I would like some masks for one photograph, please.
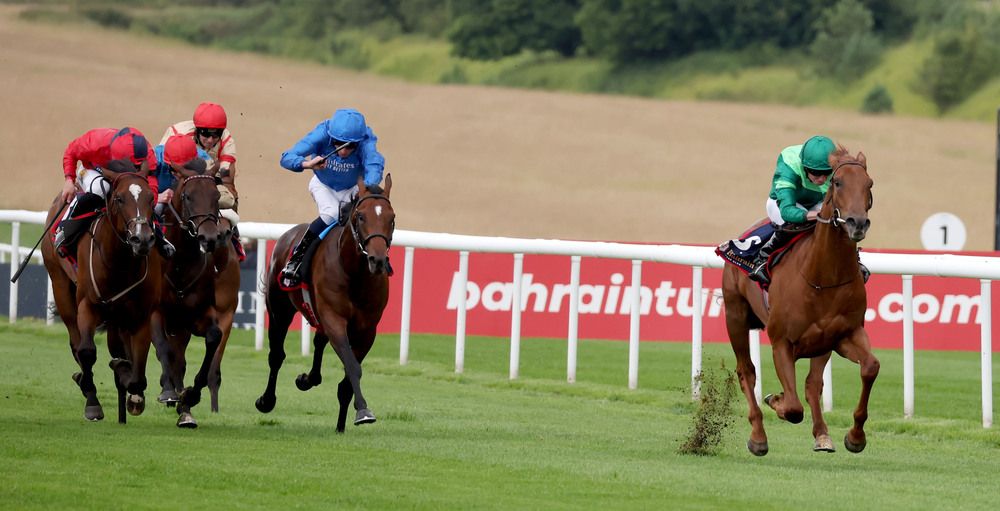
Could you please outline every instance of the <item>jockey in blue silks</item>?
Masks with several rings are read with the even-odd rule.
[[[302,278],[301,263],[308,250],[331,225],[335,225],[341,221],[340,212],[342,204],[351,202],[358,195],[358,177],[363,176],[366,187],[381,183],[385,160],[376,148],[377,138],[359,111],[352,109],[338,109],[331,118],[323,121],[291,148],[283,153],[280,162],[284,168],[296,173],[310,168],[314,175],[307,186],[319,210],[319,216],[310,224],[309,228],[295,247],[288,262],[282,271],[285,286],[295,286]]]

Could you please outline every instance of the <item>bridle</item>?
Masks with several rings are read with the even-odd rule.
[[[816,221],[819,223],[832,225],[834,227],[838,227],[847,222],[841,215],[839,208],[834,207],[832,216],[828,218],[824,218],[817,214]],[[840,168],[847,165],[855,165],[859,166],[867,172],[866,165],[856,160],[840,162],[832,171],[829,179],[832,181]],[[869,195],[869,202],[871,203],[872,199]],[[832,193],[830,199],[832,201]]]
[[[105,300],[97,283],[93,266],[94,260],[95,235],[102,216],[98,216],[91,229],[89,265],[89,273],[92,287],[100,303],[107,305],[117,300],[144,282],[149,272],[148,255],[144,256],[143,275],[135,282],[113,296]],[[151,218],[145,218],[139,213],[137,208],[137,216],[126,221],[126,232],[130,231],[133,226],[147,224],[152,228],[156,228],[152,224]],[[133,177],[146,181],[145,177],[132,173],[120,173],[112,181],[112,191],[116,190],[120,179],[127,177]],[[108,215],[119,210],[117,207],[113,207],[112,197],[114,193],[109,192],[105,199],[106,203],[105,207]],[[109,222],[113,233],[124,245],[129,246],[128,241],[114,227],[113,222]],[[106,268],[110,267],[101,247],[97,245],[97,249]]]
[[[180,227],[183,231],[193,238],[197,238],[199,230],[202,224],[209,221],[213,222],[218,226],[219,220],[218,210],[207,213],[201,213],[188,215],[186,221],[181,213],[178,213],[171,202],[166,205],[177,220]],[[195,175],[184,178],[178,187],[179,190],[188,182],[195,179],[209,179],[215,182],[214,176],[206,175]],[[182,196],[182,213],[187,213],[187,205]]]
[[[142,216],[137,206],[136,216],[130,219],[126,219],[125,232],[130,232],[135,225],[148,225],[153,229],[152,218]],[[122,178],[129,177],[140,179],[146,181],[145,177],[132,173],[120,173],[113,179],[111,188],[112,192],[116,190],[119,182]],[[113,199],[114,193],[109,192],[105,198],[105,210],[110,214],[119,212],[119,208],[115,206]],[[125,245],[129,244],[126,238],[116,229],[112,229],[116,237]]]
[[[831,285],[821,285],[810,282],[806,275],[802,273],[802,269],[799,267],[799,274],[810,287],[817,291],[840,287],[851,283],[861,277],[860,271],[857,276],[846,281]],[[831,225],[836,228],[848,222],[841,215],[839,208],[834,207],[831,217],[827,218],[823,218],[817,214],[816,222]],[[838,170],[847,165],[856,165],[867,171],[866,165],[858,161],[852,160],[839,163],[831,172],[830,179],[832,181]],[[869,209],[871,206],[872,198],[869,191]],[[832,200],[832,193],[829,200]]]
[[[387,248],[391,247],[391,234],[387,236],[381,233],[372,233],[363,239],[357,226],[357,210],[364,201],[371,199],[381,199],[388,203],[391,209],[391,203],[388,197],[380,194],[370,194],[361,198],[357,201],[352,209],[349,224],[352,233],[354,237],[360,252],[367,257],[369,255],[366,248],[368,243],[375,238],[381,238],[385,240]]]

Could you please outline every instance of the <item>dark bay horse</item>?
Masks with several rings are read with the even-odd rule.
[[[772,345],[774,364],[783,392],[763,399],[783,419],[795,424],[802,421],[805,411],[796,391],[795,360],[810,357],[810,368],[805,383],[806,397],[812,413],[814,450],[832,452],[834,448],[821,409],[822,373],[833,351],[859,365],[862,387],[859,402],[853,414],[854,424],[844,438],[845,447],[852,452],[860,452],[867,446],[864,425],[867,419],[870,393],[880,367],[878,359],[872,354],[864,323],[867,299],[857,257],[857,243],[863,240],[870,225],[868,212],[873,203],[872,186],[863,152],[853,157],[841,146],[828,157],[833,170],[814,233],[790,247],[780,264],[773,269],[767,304],[759,287],[734,265],[725,265],[722,284],[728,334],[737,359],[737,373],[749,406],[749,421],[752,427],[747,449],[761,457],[769,451],[761,413],[754,396],[756,374],[750,357],[749,330],[765,326]]]
[[[280,273],[291,249],[307,228],[306,224],[298,225],[281,236],[271,257],[266,293],[267,310],[269,321],[269,375],[266,389],[256,402],[257,409],[264,413],[271,412],[276,404],[275,387],[278,373],[285,357],[284,342],[287,331],[296,311],[302,312],[318,329],[314,337],[314,355],[311,372],[297,376],[296,386],[304,391],[322,383],[321,367],[324,348],[328,342],[343,362],[345,374],[337,390],[339,405],[337,432],[344,433],[348,406],[353,396],[356,410],[355,425],[375,422],[376,418],[369,409],[361,391],[360,382],[362,375],[361,363],[375,341],[377,327],[388,300],[388,253],[394,230],[395,215],[389,199],[392,183],[390,175],[386,175],[384,191],[376,187],[367,188],[359,178],[359,194],[345,225],[336,227],[321,241],[309,265],[312,286],[289,291],[283,290],[279,283]]]
[[[164,264],[161,308],[167,344],[156,348],[165,374],[161,379],[164,389],[161,400],[169,402],[176,395],[179,427],[191,428],[198,427],[190,409],[200,402],[201,390],[208,386],[211,398],[211,411],[218,412],[218,393],[221,382],[221,361],[232,326],[238,300],[240,272],[236,253],[230,242],[231,229],[220,225],[218,200],[220,195],[214,177],[206,174],[204,160],[196,159],[180,172],[176,193],[164,215],[165,235],[178,250],[173,258]],[[184,387],[183,382],[186,370],[186,350],[192,334],[204,338],[206,347],[203,361],[191,387]]]
[[[112,182],[104,208],[75,246],[76,268],[55,253],[51,236],[45,236],[42,245],[43,260],[52,282],[56,308],[69,333],[71,351],[81,370],[72,376],[86,399],[84,418],[95,422],[104,418],[93,377],[93,369],[97,356],[94,334],[102,324],[107,330],[107,342],[118,395],[118,421],[126,423],[126,411],[133,415],[141,415],[145,406],[144,391],[147,385],[145,371],[151,338],[159,329],[160,270],[161,262],[159,254],[151,250],[154,244],[152,216],[154,195],[148,184],[145,163],[137,173],[131,164],[118,160],[110,163],[102,174]],[[48,221],[52,220],[60,205],[61,196],[49,208]]]

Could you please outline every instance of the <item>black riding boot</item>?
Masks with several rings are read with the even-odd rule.
[[[296,285],[301,281],[302,275],[302,263],[305,255],[313,243],[319,240],[319,236],[310,230],[306,230],[302,238],[294,248],[289,260],[281,272],[281,276],[285,281],[285,285],[290,287]]]
[[[754,268],[748,275],[750,279],[763,284],[770,284],[770,279],[767,273],[767,263],[770,256],[773,252],[786,244],[796,233],[783,230],[779,225],[775,231],[771,238],[761,247],[753,263]]]
[[[153,228],[156,248],[162,257],[166,259],[171,259],[176,252],[176,247],[165,238],[162,228],[158,224],[154,224]]]
[[[68,254],[68,249],[90,224],[90,218],[76,220],[76,216],[100,210],[104,203],[104,199],[99,195],[87,192],[75,196],[68,206],[56,230],[53,244],[57,253],[64,257]]]

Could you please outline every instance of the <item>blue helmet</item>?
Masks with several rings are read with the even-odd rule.
[[[355,109],[338,109],[332,117],[327,121],[327,130],[328,134],[332,139],[344,142],[358,142],[365,138],[367,132],[367,128],[364,116]]]

